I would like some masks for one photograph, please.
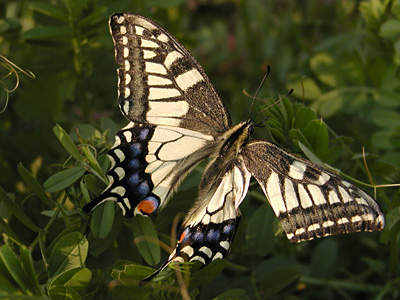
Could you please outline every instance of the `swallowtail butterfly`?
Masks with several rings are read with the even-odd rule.
[[[161,269],[173,261],[199,261],[206,264],[227,255],[240,219],[239,205],[245,198],[252,175],[258,181],[290,241],[298,242],[326,236],[359,231],[378,231],[384,227],[384,217],[378,205],[372,197],[334,173],[307,160],[298,157],[265,140],[250,140],[254,124],[250,119],[232,127],[228,111],[202,68],[193,57],[173,36],[154,21],[134,13],[118,13],[110,17],[110,30],[114,42],[116,61],[120,66],[118,70],[118,98],[120,109],[130,123],[117,133],[115,144],[109,152],[111,167],[108,172],[109,186],[102,194],[84,207],[84,212],[89,212],[104,201],[116,201],[126,218],[136,215],[150,215],[164,206],[187,174],[202,160],[211,158],[199,185],[198,199],[188,213],[183,225],[184,229],[176,248]]]

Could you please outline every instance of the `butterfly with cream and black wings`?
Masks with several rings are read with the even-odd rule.
[[[297,242],[325,236],[358,231],[378,231],[384,227],[384,217],[378,205],[372,197],[334,173],[309,161],[293,155],[266,140],[249,140],[253,129],[253,123],[251,119],[233,126],[226,108],[212,84],[201,67],[186,49],[169,33],[154,21],[133,13],[119,13],[111,16],[110,28],[115,48],[116,61],[120,66],[118,70],[118,98],[120,109],[130,123],[116,134],[116,141],[109,154],[112,164],[108,173],[109,185],[101,195],[84,207],[84,212],[89,212],[104,201],[115,201],[121,208],[124,215],[129,218],[137,214],[150,215],[165,205],[184,177],[201,161],[207,158],[211,159],[201,179],[197,201],[188,213],[183,225],[184,229],[176,248],[160,270],[173,261],[199,261],[205,264],[227,255],[240,219],[239,205],[246,196],[251,176],[258,181],[290,241]]]

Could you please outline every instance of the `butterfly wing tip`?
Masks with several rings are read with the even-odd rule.
[[[146,285],[150,282],[151,279],[148,279],[148,277],[140,281],[138,285],[140,286],[138,287],[142,287]]]
[[[87,214],[93,211],[93,209],[101,203],[104,199],[103,194],[98,197],[94,199],[90,202],[87,204],[82,208],[83,212],[87,213]]]
[[[93,209],[94,208],[93,205],[90,204],[93,202],[91,202],[89,203],[82,208],[83,212],[87,214],[91,212]]]
[[[159,269],[150,275],[146,277],[139,282],[139,286],[142,287],[148,284],[152,279],[158,275],[163,268],[161,268]]]

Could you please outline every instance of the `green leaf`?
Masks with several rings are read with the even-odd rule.
[[[394,0],[392,3],[391,9],[391,13],[395,16],[396,16],[396,18],[400,20],[400,0]]]
[[[218,259],[213,261],[208,265],[203,268],[199,271],[192,274],[190,281],[190,287],[198,287],[203,285],[213,280],[218,277],[225,268],[226,266],[226,261],[222,259]]]
[[[74,129],[70,134],[71,139],[76,142],[79,142],[79,138],[82,138],[86,140],[100,140],[101,138],[101,133],[96,127],[91,124],[79,124],[75,126],[74,125]]]
[[[231,300],[229,299],[245,300],[250,299],[247,295],[246,291],[244,289],[236,288],[235,289],[231,289],[225,292],[214,298],[212,299],[215,300]]]
[[[36,295],[43,295],[38,280],[38,275],[36,274],[34,266],[32,257],[30,251],[25,246],[21,246],[20,249],[20,257],[22,264],[22,266],[24,270],[27,275],[28,280],[29,278],[30,290]]]
[[[299,109],[295,117],[294,123],[293,124],[293,128],[297,128],[303,131],[304,129],[310,121],[317,119],[317,116],[314,111],[309,108],[305,107],[301,107],[303,108]]]
[[[24,224],[30,229],[38,233],[41,229],[36,226],[24,212],[8,195],[0,185],[0,199],[8,209],[10,212],[12,214],[20,221]]]
[[[387,109],[381,109],[379,110],[374,110],[371,114],[371,118],[374,124],[381,127],[393,128],[397,128],[400,127],[400,114],[397,112],[393,110]]]
[[[85,184],[85,180],[81,180],[80,183],[79,183],[82,194],[82,197],[84,201],[84,203],[89,203],[91,201],[90,197],[89,192]],[[86,175],[85,178],[86,180]]]
[[[152,268],[134,264],[124,261],[118,261],[115,265],[115,267],[112,271],[111,276],[115,279],[121,281],[125,286],[116,286],[112,289],[111,294],[119,299],[145,299],[147,295],[153,293],[154,289],[148,286],[139,287],[139,282],[144,278],[151,274],[154,270]],[[128,295],[126,292],[128,291],[126,288],[129,287],[129,291]]]
[[[49,289],[49,293],[50,299],[55,300],[79,300],[82,298],[81,297],[78,292],[74,291],[73,289],[66,286],[54,286]]]
[[[303,134],[299,129],[292,129],[289,131],[289,135],[295,146],[296,146],[301,150],[299,143],[301,143],[307,147],[308,149],[312,149],[312,147],[311,145]]]
[[[81,162],[83,160],[77,148],[71,138],[61,126],[57,124],[57,125],[53,127],[53,131],[56,136],[59,140],[62,145],[72,157]]]
[[[274,243],[274,232],[273,227],[274,215],[271,209],[270,205],[264,204],[257,209],[250,219],[247,226],[246,231],[246,246],[249,252],[257,255],[261,257],[268,255],[271,251],[273,247]]]
[[[22,33],[22,38],[26,39],[27,40],[33,40],[46,41],[50,40],[63,41],[67,41],[69,37],[70,39],[71,37],[71,33],[69,29],[60,27],[50,26],[43,26],[39,27],[36,27],[28,30]]]
[[[79,232],[73,232],[66,235],[61,238],[54,247],[50,256],[49,261],[49,274],[51,278],[53,278],[64,271],[75,268],[83,266],[87,256],[88,248],[88,243],[85,237]]]
[[[301,272],[301,268],[298,264],[293,256],[280,256],[278,253],[277,256],[273,256],[270,258],[266,259],[258,264],[254,267],[253,272],[254,278],[257,283],[262,282],[266,277],[271,275],[277,270],[295,267]]]
[[[55,6],[42,2],[38,2],[34,1],[36,2],[30,2],[29,4],[29,8],[35,11],[47,16],[52,17],[65,22],[68,21],[68,16],[66,15],[64,11]]]
[[[81,166],[77,166],[79,167],[75,167],[65,170],[61,171],[51,176],[44,184],[44,186],[47,192],[56,192],[64,189],[70,186],[71,185],[85,174],[86,170]]]
[[[375,31],[377,31],[379,27],[381,18],[384,12],[385,8],[382,2],[378,0],[371,0],[369,1],[365,1],[359,4],[359,10],[362,16],[367,24],[368,27]]]
[[[101,239],[105,238],[110,232],[112,228],[114,222],[115,210],[115,206],[113,201],[106,201],[100,205],[94,210],[91,221],[91,229],[94,237]]]
[[[337,87],[341,81],[340,76],[337,72],[337,65],[332,56],[328,53],[324,52],[322,53],[318,53],[310,59],[310,65],[312,69],[320,81],[331,87]]]
[[[360,260],[365,262],[368,266],[370,270],[372,270],[378,274],[383,278],[386,276],[386,265],[382,260],[378,259],[369,258],[369,257],[364,256],[360,258]]]
[[[133,226],[133,232],[136,240],[140,236],[143,240],[136,244],[142,256],[149,265],[156,265],[160,260],[160,247],[158,243],[157,244],[158,238],[157,233],[155,232],[153,224],[150,218],[141,216],[137,216],[132,220]]]
[[[293,95],[301,99],[314,99],[320,96],[321,95],[321,91],[319,87],[316,82],[312,79],[308,77],[307,77],[296,80],[292,81],[291,81],[285,85],[289,89],[294,88]]]
[[[12,240],[18,243],[19,244],[23,244],[19,237],[10,226],[10,225],[1,218],[0,219],[0,227],[2,231],[3,232]]]
[[[328,150],[329,146],[329,139],[328,130],[326,124],[321,120],[316,119],[309,122],[302,132],[313,148],[315,153],[318,157],[324,157]]]
[[[380,32],[380,36],[386,38],[390,37],[394,37],[400,34],[400,21],[398,20],[390,19],[381,25]]]
[[[94,26],[95,27],[101,27],[107,20],[109,16],[107,12],[107,7],[97,6],[92,13],[87,16],[83,18],[79,18],[78,20],[77,27],[85,29],[86,28]]]
[[[345,98],[344,99],[343,91],[340,89],[335,89],[321,95],[317,100],[320,106],[319,107],[318,112],[324,117],[329,117],[337,113],[341,108]]]
[[[289,267],[285,268],[282,268],[275,271],[270,274],[271,275],[266,276],[259,286],[259,290],[264,292],[263,294],[264,298],[268,299],[269,297],[282,291],[299,278],[300,274],[297,268],[293,267]]]
[[[311,257],[311,267],[313,276],[320,278],[330,277],[329,276],[336,260],[338,251],[338,245],[334,239],[324,239],[319,242],[317,246],[314,250]]]
[[[122,215],[122,214],[119,209],[118,212],[114,215],[114,220],[112,228],[110,232],[105,238],[101,239],[92,239],[91,242],[90,252],[91,256],[97,257],[107,250],[114,242],[115,244],[115,240],[120,232],[123,225],[124,220],[126,220]],[[132,237],[131,244],[133,240],[133,238]],[[117,207],[119,208],[119,206],[115,206]]]
[[[124,273],[130,278],[139,281],[148,276],[154,272],[154,269],[145,266],[134,264],[129,264],[124,266]],[[123,280],[123,278],[119,276],[117,277],[113,277],[116,279]]]
[[[394,62],[397,66],[400,65],[400,40],[398,41],[394,44],[395,53],[394,56]]]
[[[303,153],[304,153],[309,160],[321,166],[324,166],[324,164],[309,148],[300,141],[299,140],[298,144]]]
[[[119,285],[119,286],[112,287],[114,288],[110,291],[110,293],[113,297],[113,299],[130,300],[139,300],[148,299],[147,296],[154,293],[155,292],[151,289],[144,287],[133,287],[129,285],[129,287]]]
[[[50,288],[54,286],[64,286],[69,287],[76,291],[79,291],[83,289],[83,288],[87,286],[92,276],[92,272],[88,269],[84,267],[79,267],[77,268],[71,269],[64,272],[63,272],[53,279],[50,284]]]
[[[65,236],[78,230],[80,227],[81,226],[79,222],[74,222],[67,227],[55,237],[55,238],[47,248],[45,248],[46,253],[45,254],[46,257],[50,257],[51,254],[56,244]]]
[[[107,179],[102,170],[98,162],[91,151],[90,147],[86,146],[84,146],[81,148],[91,167],[92,168],[93,168],[92,172],[106,183],[107,181]]]
[[[145,3],[148,8],[158,7],[159,8],[171,8],[176,7],[184,3],[186,1],[184,0],[171,0],[167,1],[163,0],[147,0]]]
[[[20,287],[25,294],[27,294],[31,287],[30,282],[17,256],[8,244],[4,244],[4,245],[0,247],[0,259],[2,263],[6,268],[8,272],[15,281]]]
[[[38,198],[39,198],[47,205],[53,207],[56,205],[52,200],[53,199],[49,198],[39,183],[25,167],[21,164],[18,165],[18,170],[20,175],[24,181],[31,189],[35,194]]]
[[[373,95],[376,102],[383,106],[391,108],[399,107],[400,105],[400,98],[398,94],[398,93],[390,91],[382,90],[377,90]]]
[[[398,130],[394,129],[384,129],[386,130],[382,130],[376,131],[372,134],[371,139],[373,145],[379,149],[390,150],[396,149],[396,146],[392,143],[392,139]]]
[[[0,299],[2,299],[3,295],[1,292],[14,293],[16,293],[20,291],[21,290],[12,283],[11,282],[11,277],[10,279],[1,273],[0,274],[0,288],[1,286],[0,293]],[[5,268],[2,272],[6,272]],[[6,294],[4,298],[6,298],[7,300]],[[0,266],[2,266],[1,263]]]

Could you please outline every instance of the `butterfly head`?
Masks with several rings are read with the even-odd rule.
[[[231,156],[237,157],[240,153],[243,145],[247,143],[250,137],[254,130],[254,124],[252,120],[248,120],[240,123],[232,127],[222,136],[220,141],[221,145],[219,149],[219,156],[224,157],[233,157]]]

